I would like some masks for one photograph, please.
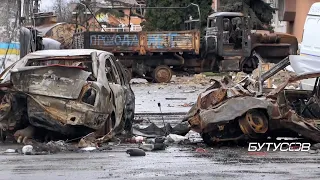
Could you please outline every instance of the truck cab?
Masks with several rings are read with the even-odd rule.
[[[211,71],[217,72],[226,71],[240,71],[241,61],[246,57],[250,56],[251,43],[249,41],[250,31],[248,18],[244,17],[243,13],[237,12],[218,12],[212,14],[208,17],[207,22],[206,33],[202,45],[203,55],[208,61],[204,63],[207,68],[209,64],[209,66]]]
[[[220,56],[250,56],[249,45],[249,39],[250,31],[248,23],[248,18],[245,18],[243,14],[238,12],[219,12],[212,14],[208,17],[207,24],[206,34],[205,39],[207,52],[216,54]]]
[[[297,38],[291,35],[282,33],[275,33],[265,30],[251,30],[251,26],[250,17],[246,17],[243,13],[237,12],[218,12],[210,15],[207,20],[206,34],[202,42],[202,47],[201,47],[203,58],[207,61],[203,63],[205,67],[210,67],[210,70],[214,72],[233,72],[242,71],[248,73],[250,73],[258,67],[259,59],[253,54],[259,54],[263,59],[265,63],[278,63],[284,58],[291,54],[297,54]]]

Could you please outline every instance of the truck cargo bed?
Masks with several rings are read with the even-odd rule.
[[[140,55],[144,55],[148,53],[159,52],[191,52],[199,55],[200,39],[200,35],[199,31],[172,31],[154,32],[142,31],[140,32],[86,32],[78,33],[74,35],[74,48],[87,49],[98,49],[107,51],[115,53],[139,53]]]

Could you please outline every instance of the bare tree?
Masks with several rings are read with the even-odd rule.
[[[3,14],[0,17],[0,42],[9,42],[9,43],[13,42],[17,42],[19,38],[18,33],[18,21],[17,16],[18,16],[17,12],[18,8],[17,10],[18,4],[17,6],[17,1],[4,0],[0,0],[1,6],[0,5],[0,10]]]
[[[54,0],[53,6],[52,10],[54,11],[57,17],[58,22],[71,22],[72,20],[72,10],[70,4],[75,2],[75,0],[71,1],[61,0]]]

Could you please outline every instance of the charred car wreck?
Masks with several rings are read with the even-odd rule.
[[[267,72],[260,76],[260,81],[252,79],[248,77],[238,83],[234,83],[228,77],[224,78],[220,81],[215,81],[215,83],[203,93],[199,95],[196,103],[190,110],[184,121],[188,121],[190,128],[200,133],[205,143],[212,145],[218,142],[229,141],[236,141],[282,137],[295,137],[307,139],[316,142],[320,142],[320,103],[319,99],[320,91],[320,70],[308,65],[307,61],[301,61],[301,57],[292,55],[277,64]],[[275,89],[261,88],[261,84],[268,78],[274,75],[290,64],[296,73]],[[309,78],[317,78],[313,91],[290,89],[285,88],[291,83]]]
[[[102,136],[110,132],[115,133],[121,133],[124,129],[131,132],[131,124],[134,114],[134,104],[135,98],[125,73],[124,69],[117,59],[110,53],[103,51],[85,49],[75,50],[52,50],[38,51],[27,55],[5,70],[1,75],[1,96],[2,100],[0,106],[0,127],[2,139],[5,139],[6,135],[13,133],[18,142],[25,141],[30,138],[39,138],[42,140],[49,140],[57,138],[75,138],[80,137],[92,132],[96,132],[97,136]]]

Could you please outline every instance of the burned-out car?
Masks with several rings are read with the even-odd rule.
[[[124,69],[120,63],[111,53],[103,51],[87,49],[73,49],[71,50],[47,50],[34,52],[27,55],[5,70],[1,75],[1,82],[0,127],[2,138],[11,133],[19,140],[35,137],[46,138],[75,138],[80,137],[92,132],[102,135],[106,134],[110,132],[119,133],[124,130],[131,131],[131,124],[134,114],[134,106],[135,98]]]
[[[183,121],[188,121],[190,128],[202,135],[204,142],[210,145],[220,142],[227,141],[239,141],[246,140],[282,137],[294,137],[307,139],[316,142],[320,142],[320,68],[312,68],[308,67],[307,63],[296,56],[291,56],[280,62],[267,72],[261,75],[259,80],[255,80],[248,77],[238,83],[234,83],[231,79],[226,77],[219,81],[215,81],[213,85],[204,92],[200,94],[195,105],[190,110]],[[284,83],[273,89],[262,88],[262,83],[267,79],[275,74],[290,64],[295,70],[296,74],[287,79]],[[302,80],[308,78],[317,78],[313,91],[309,91],[293,89],[287,89],[290,83]]]

